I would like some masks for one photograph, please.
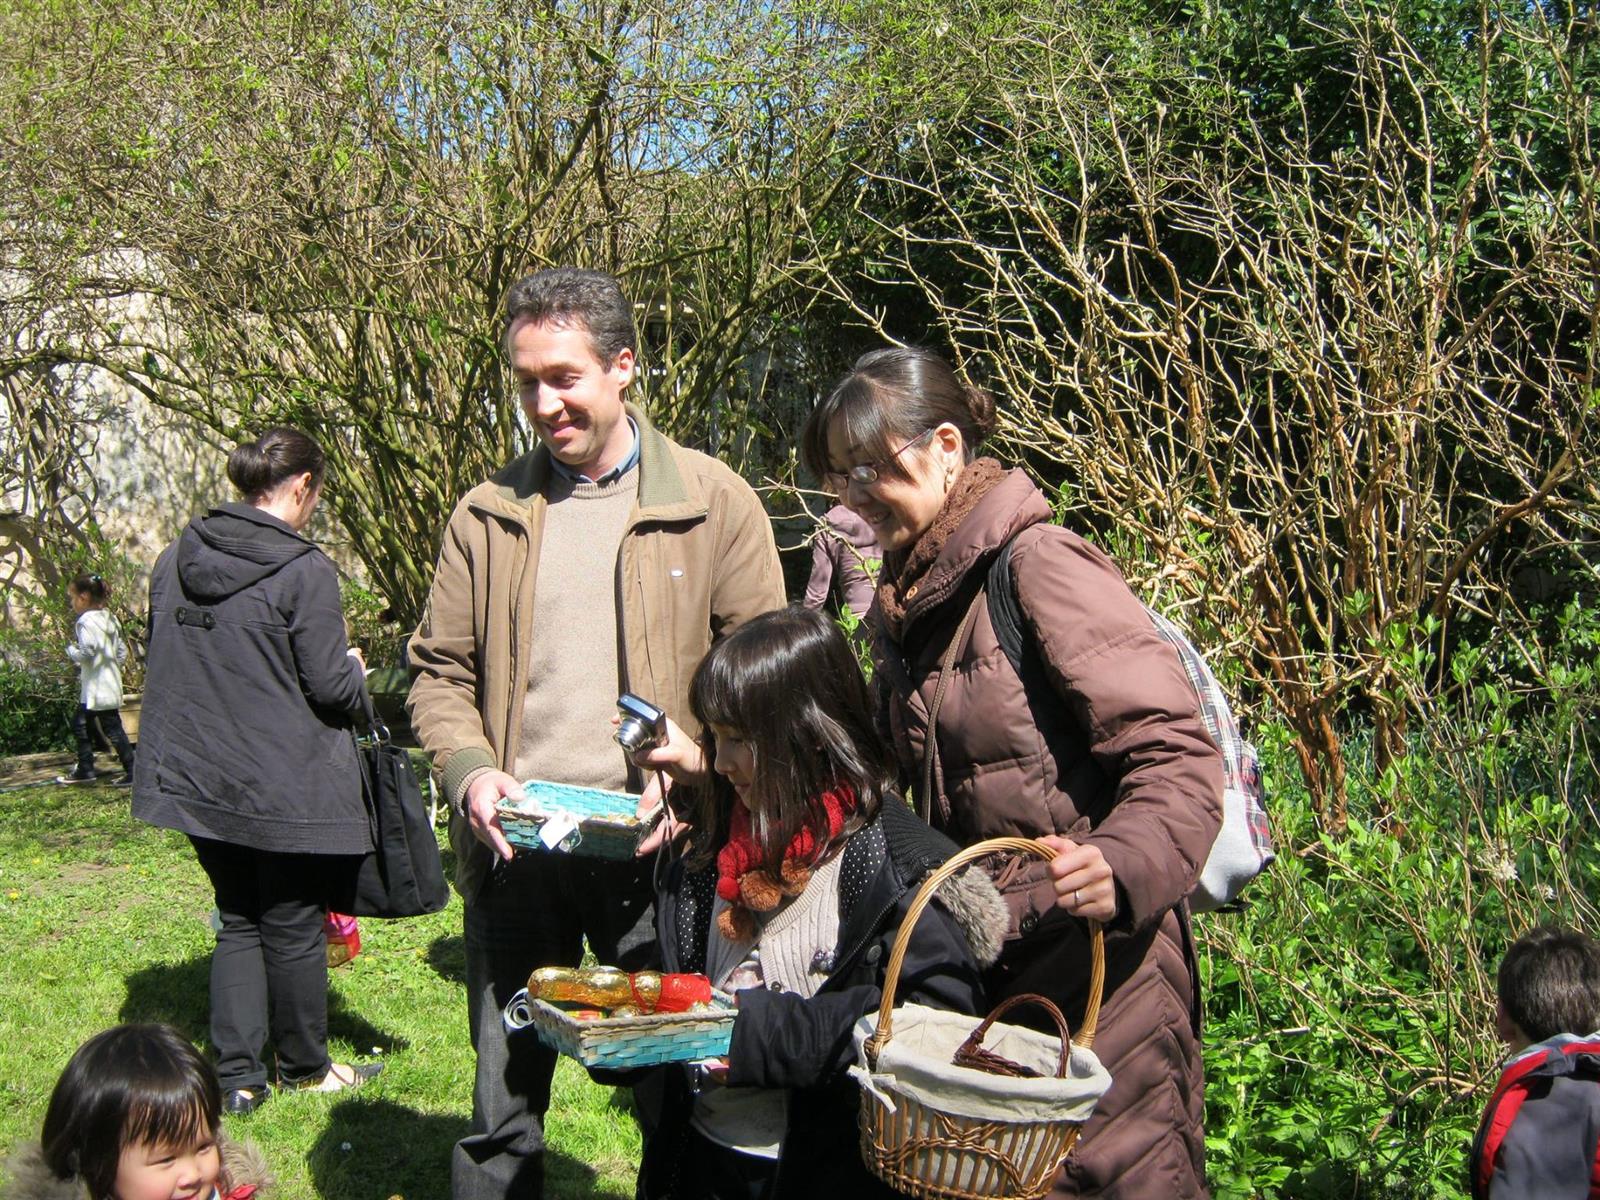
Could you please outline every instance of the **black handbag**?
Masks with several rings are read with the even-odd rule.
[[[407,751],[393,744],[388,729],[372,710],[368,701],[369,734],[356,738],[365,798],[375,848],[360,861],[349,900],[334,902],[335,909],[361,917],[396,918],[423,915],[443,910],[449,899],[437,838]]]

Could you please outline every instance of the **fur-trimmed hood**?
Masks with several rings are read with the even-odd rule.
[[[55,1175],[46,1164],[39,1143],[33,1142],[19,1148],[5,1164],[6,1177],[2,1193],[7,1200],[88,1200],[88,1191],[76,1176],[63,1179]],[[252,1200],[268,1200],[275,1181],[259,1148],[252,1142],[231,1140],[225,1133],[218,1133],[223,1167],[218,1189],[224,1194],[240,1186],[254,1186],[258,1189]]]
[[[941,883],[935,896],[958,924],[979,966],[987,968],[998,959],[1009,924],[1009,910],[986,869],[976,862]],[[897,794],[887,795],[879,813],[895,863],[903,878],[915,887],[959,850],[955,843],[917,817]]]
[[[993,965],[1000,955],[1009,921],[1009,911],[1003,898],[985,869],[976,863],[966,867],[939,885],[935,895],[959,925],[979,966],[986,968]]]

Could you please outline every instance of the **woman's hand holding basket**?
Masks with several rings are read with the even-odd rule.
[[[1056,853],[1048,867],[1059,907],[1080,918],[1106,923],[1116,918],[1118,906],[1116,883],[1112,869],[1096,846],[1073,841],[1060,835],[1050,835],[1037,839]]]

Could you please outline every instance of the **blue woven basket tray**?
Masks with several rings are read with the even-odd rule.
[[[558,848],[584,856],[630,861],[647,830],[635,815],[639,797],[625,793],[533,780],[525,782],[523,797],[517,800],[503,800],[497,809],[505,836],[515,848],[549,850],[539,836],[550,811],[564,810],[582,818],[574,833],[565,838]]]
[[[586,1067],[621,1068],[641,1067],[727,1055],[736,1011],[731,997],[721,992],[713,993],[714,1010],[685,1013],[669,1013],[581,1020],[562,1007],[544,1000],[528,1001],[525,988],[508,1003],[503,1018],[508,1029],[514,1031],[531,1027],[542,1042]]]

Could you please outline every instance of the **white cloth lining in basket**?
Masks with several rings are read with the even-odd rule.
[[[1066,1079],[1056,1079],[1060,1040],[1054,1035],[996,1022],[984,1038],[984,1046],[1000,1056],[1040,1072],[1038,1079],[1003,1076],[953,1064],[952,1057],[979,1022],[977,1017],[912,1004],[895,1008],[891,1038],[879,1053],[875,1069],[868,1069],[863,1044],[877,1032],[877,1013],[863,1017],[856,1025],[854,1036],[858,1064],[848,1069],[866,1091],[893,1111],[896,1091],[939,1111],[976,1120],[1086,1122],[1112,1080],[1092,1050],[1072,1047]]]

